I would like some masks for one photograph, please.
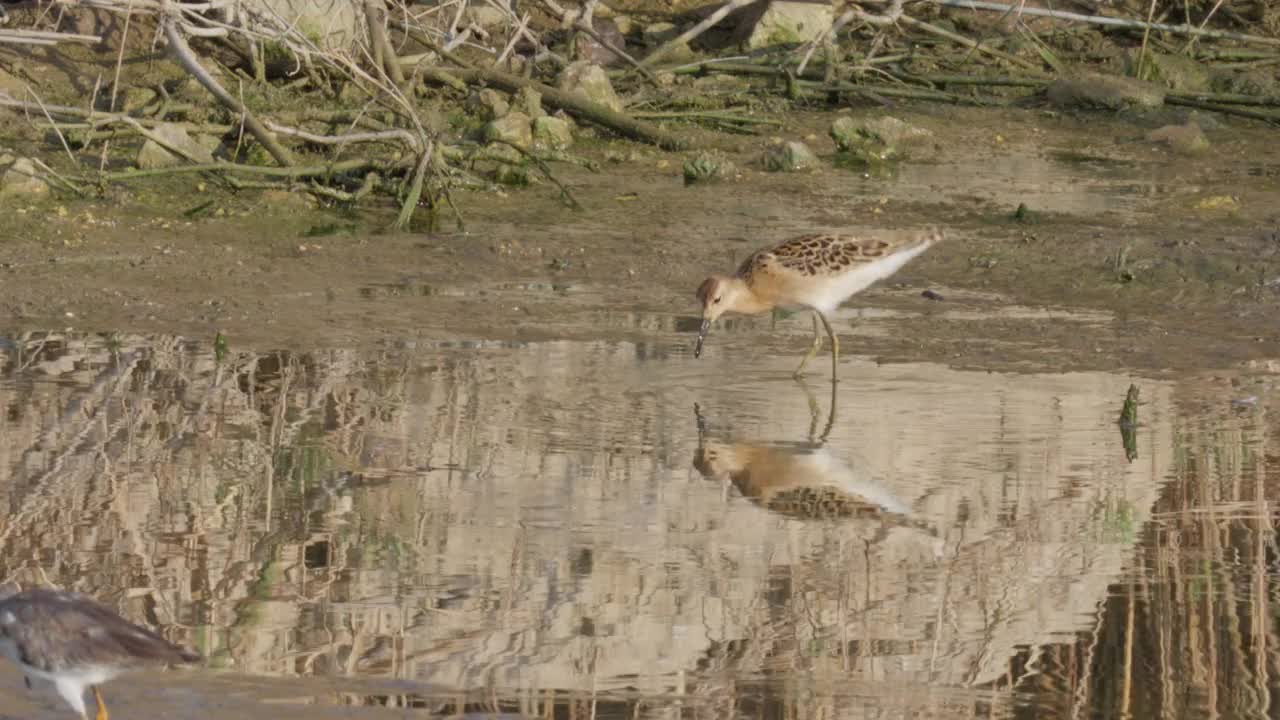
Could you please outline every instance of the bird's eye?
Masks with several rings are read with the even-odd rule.
[[[713,300],[713,304],[718,304],[722,301],[722,297],[715,297]]]

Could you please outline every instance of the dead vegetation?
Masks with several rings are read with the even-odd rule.
[[[593,164],[568,150],[585,135],[610,134],[676,151],[690,148],[689,122],[721,132],[754,133],[773,128],[771,115],[795,105],[892,105],[904,99],[984,105],[1031,102],[1119,109],[1176,104],[1279,124],[1280,16],[1266,2],[1225,9],[1222,3],[1150,3],[1146,8],[1084,3],[1072,10],[971,0],[929,0],[823,4],[738,0],[664,16],[640,4],[540,0],[519,6],[507,0],[451,0],[430,5],[382,0],[217,0],[195,3],[160,0],[42,0],[9,4],[0,38],[0,104],[19,113],[35,146],[7,153],[4,187],[100,196],[111,185],[192,173],[228,190],[275,189],[304,192],[336,204],[395,203],[397,228],[407,227],[418,208],[454,207],[451,190],[553,180],[552,163]],[[559,186],[567,205],[575,205],[568,188]]]

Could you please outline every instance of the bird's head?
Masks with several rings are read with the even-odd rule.
[[[697,291],[697,297],[702,306],[702,321],[694,354],[696,358],[700,356],[704,340],[713,322],[726,312],[732,310],[739,310],[738,306],[750,295],[750,291],[740,278],[717,275],[712,275],[702,282]]]

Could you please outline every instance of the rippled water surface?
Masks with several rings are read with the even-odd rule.
[[[796,359],[710,343],[709,356],[694,361],[685,335],[667,334],[650,345],[598,341],[394,347],[298,353],[215,352],[211,344],[172,337],[28,335],[0,339],[0,576],[86,591],[208,656],[198,671],[133,677],[107,686],[118,716],[371,717],[444,715],[630,718],[1266,717],[1274,715],[1277,665],[1275,509],[1275,387],[1272,378],[1153,380],[1106,374],[1006,374],[955,371],[938,364],[882,365],[850,358],[835,393],[818,373],[805,385],[788,377]],[[0,717],[66,717],[67,709],[49,690],[28,691],[8,664],[0,669]],[[1142,390],[1134,457],[1129,461],[1116,418],[1131,382]]]

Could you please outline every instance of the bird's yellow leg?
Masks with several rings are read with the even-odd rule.
[[[839,341],[828,319],[822,313],[815,311],[816,315],[822,322],[831,343],[832,355],[832,383],[838,382],[837,370],[839,359]]]
[[[97,686],[93,686],[92,688],[96,704],[96,720],[109,720],[109,715],[99,689]]]
[[[803,374],[803,370],[809,360],[813,358],[821,347],[822,339],[819,329],[819,320],[820,314],[814,311],[813,324],[813,340],[810,348],[793,374],[793,377],[799,379]]]

